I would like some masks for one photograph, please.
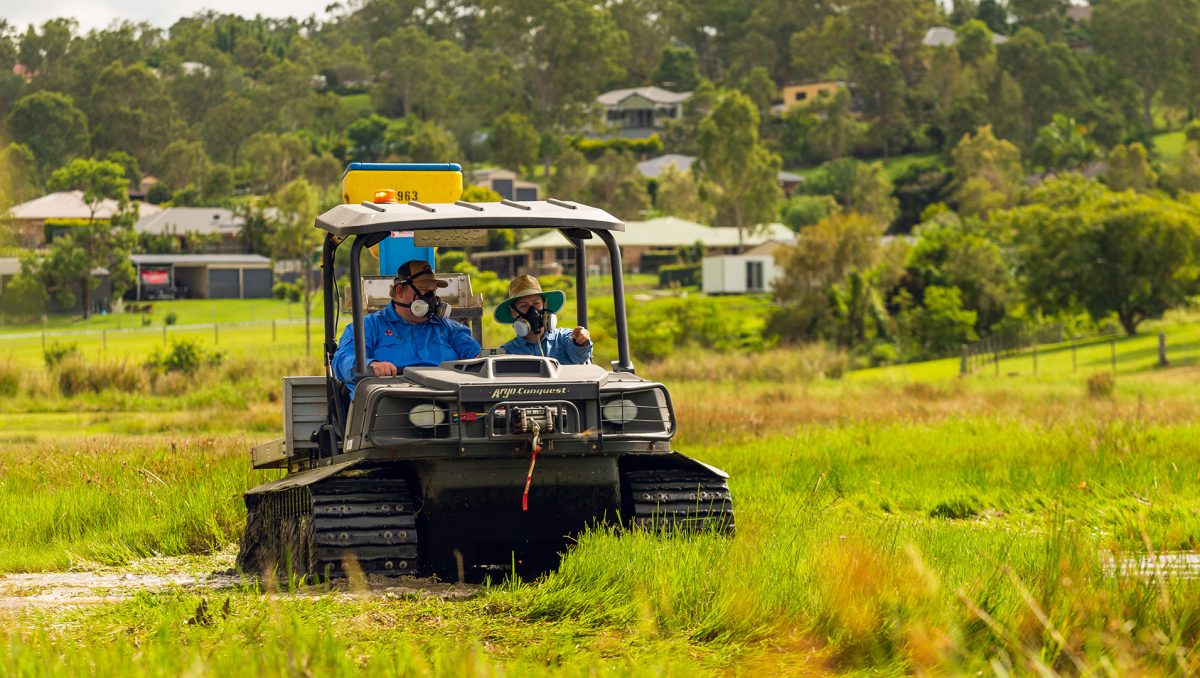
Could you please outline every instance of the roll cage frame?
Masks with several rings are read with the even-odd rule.
[[[597,236],[607,248],[612,272],[615,323],[618,359],[612,362],[612,371],[634,373],[630,356],[620,247],[615,242],[613,231],[624,231],[624,222],[602,210],[573,202],[552,199],[544,201],[457,202],[428,204],[418,202],[377,204],[369,202],[337,205],[316,218],[316,227],[326,232],[321,257],[324,316],[324,358],[331,424],[342,424],[343,395],[336,383],[332,362],[337,343],[334,255],[339,247],[349,236],[355,236],[351,249],[349,271],[352,322],[355,347],[355,379],[375,376],[366,366],[360,256],[363,248],[375,246],[396,231],[488,229],[495,228],[555,228],[566,237],[575,250],[577,324],[587,328],[588,316],[585,241]],[[338,425],[337,438],[345,426]]]

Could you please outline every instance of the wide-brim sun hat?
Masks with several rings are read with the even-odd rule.
[[[508,297],[497,305],[493,315],[495,320],[503,324],[510,324],[517,321],[512,312],[511,303],[522,297],[540,295],[545,298],[546,308],[551,313],[558,313],[565,304],[566,295],[562,290],[543,290],[537,278],[531,275],[521,275],[511,281],[508,288]]]

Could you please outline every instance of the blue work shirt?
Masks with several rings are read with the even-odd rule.
[[[383,361],[392,363],[399,369],[411,366],[435,366],[444,361],[473,358],[479,355],[481,347],[464,324],[435,317],[423,323],[410,323],[400,317],[390,302],[387,307],[365,317],[363,321],[366,362]],[[353,323],[345,328],[333,358],[333,369],[336,377],[346,383],[353,398],[355,357]]]
[[[521,355],[544,356],[554,358],[562,364],[583,364],[591,360],[593,344],[590,339],[582,346],[577,345],[572,338],[572,329],[560,328],[550,332],[546,332],[541,339],[541,349],[539,353],[538,344],[522,337],[516,337],[500,347],[508,354]]]

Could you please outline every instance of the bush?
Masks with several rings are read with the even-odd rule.
[[[0,397],[12,397],[17,395],[23,376],[22,371],[10,361],[4,363],[0,363]]]
[[[272,288],[272,294],[276,299],[285,300],[292,302],[299,302],[303,295],[303,289],[298,283],[276,282]]]
[[[680,253],[675,250],[650,250],[642,253],[641,260],[640,269],[642,273],[657,273],[663,266],[676,265],[680,264]]]
[[[1087,395],[1091,398],[1111,398],[1115,389],[1115,378],[1113,374],[1109,372],[1099,372],[1088,377],[1086,383]]]
[[[798,194],[791,197],[784,205],[782,211],[782,221],[790,228],[795,231],[819,222],[830,214],[836,213],[839,209],[836,199],[828,195],[812,195]]]
[[[697,264],[678,264],[676,265],[666,265],[659,268],[659,286],[664,288],[671,287],[680,287],[699,286],[701,282],[701,266]]]
[[[638,155],[656,155],[663,151],[664,146],[657,134],[653,134],[649,137],[644,139],[629,139],[621,138],[603,139],[577,138],[572,141],[572,146],[581,152],[588,158],[593,160],[598,158],[610,149],[616,152],[628,152]]]
[[[1184,127],[1185,139],[1188,141],[1200,142],[1200,120],[1193,120]]]
[[[156,349],[147,361],[146,366],[157,372],[176,372],[188,375],[194,374],[202,365],[219,366],[224,358],[223,352],[205,350],[198,341],[188,338],[172,340],[167,350]]]
[[[176,324],[177,320],[177,314],[173,311],[169,311],[164,317],[164,325],[170,326]]]
[[[146,387],[146,376],[142,367],[126,362],[89,362],[79,355],[74,355],[62,361],[55,372],[55,380],[62,395],[66,397],[73,397],[86,392],[98,393],[108,389],[129,393],[141,392]]]
[[[638,372],[652,375],[654,379],[664,381],[698,380],[711,382],[728,380],[765,381],[786,384],[808,381],[821,378],[838,379],[847,371],[847,354],[825,344],[815,343],[797,346],[780,347],[762,351],[738,350],[700,353],[690,350],[681,351],[652,362]]]
[[[48,369],[53,369],[66,360],[82,356],[76,343],[60,343],[56,341],[51,343],[43,350],[44,361]]]

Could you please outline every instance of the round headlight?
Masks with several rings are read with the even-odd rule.
[[[618,424],[624,424],[634,419],[637,413],[637,405],[630,400],[622,398],[605,403],[602,409],[602,415],[605,420]]]
[[[431,428],[445,423],[446,419],[446,410],[431,403],[420,403],[412,408],[409,413],[409,418],[412,424],[418,427],[425,428]]]

